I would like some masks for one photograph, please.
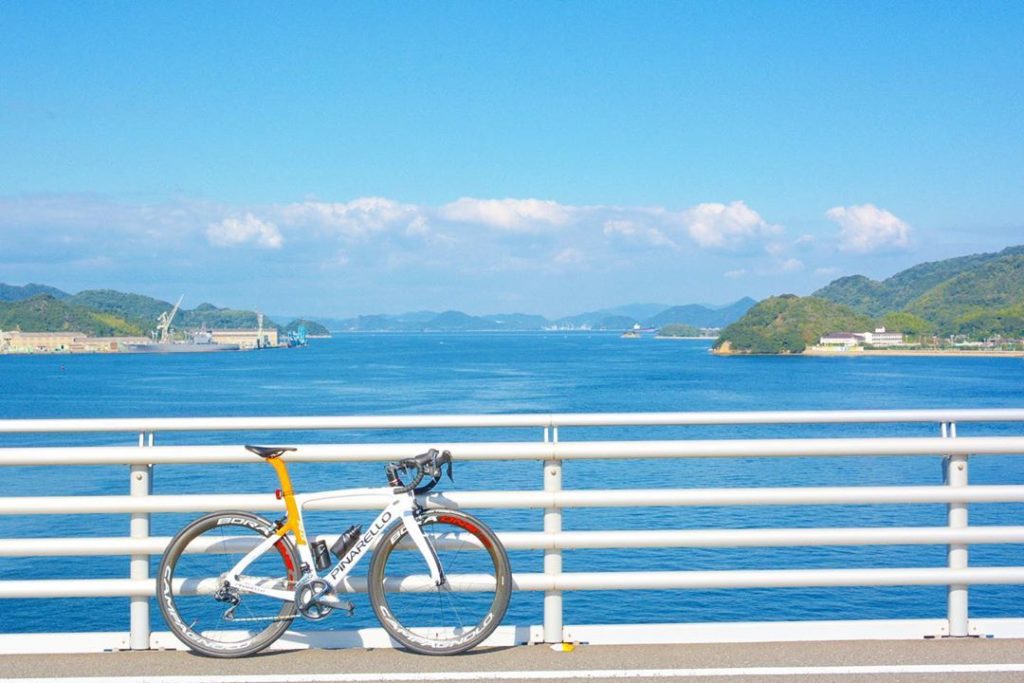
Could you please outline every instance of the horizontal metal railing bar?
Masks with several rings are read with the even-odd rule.
[[[978,485],[962,487],[933,486],[881,487],[803,487],[781,488],[679,489],[633,489],[538,491],[455,491],[421,497],[420,502],[426,507],[453,507],[477,509],[628,507],[669,507],[803,505],[830,505],[1024,502],[1024,485]],[[68,496],[46,497],[12,496],[0,498],[0,515],[156,513],[187,512],[211,512],[228,509],[240,509],[274,512],[284,510],[284,503],[271,494],[194,494],[190,495],[116,496]],[[304,509],[328,511],[381,509],[382,499],[370,496],[311,501]]]
[[[825,587],[939,585],[959,584],[966,585],[1024,584],[1024,567],[990,567],[954,570],[945,568],[750,570],[579,573],[564,573],[559,575],[527,574],[513,577],[514,586],[519,590],[614,590],[744,588]]]
[[[967,569],[932,568],[798,569],[761,570],[607,572],[597,573],[563,573],[559,574],[513,573],[513,588],[522,591],[703,589],[712,588],[762,588],[817,587],[968,585],[1024,584],[1024,567],[976,567]],[[0,580],[0,598],[66,598],[152,596],[155,592],[155,579],[129,579],[61,580]],[[344,581],[345,589],[353,592],[366,592],[366,580],[361,576]],[[418,583],[429,584],[424,577]]]
[[[670,530],[632,530],[537,532],[502,532],[498,534],[507,550],[702,547],[784,547],[881,545],[1024,544],[1024,526],[975,526],[958,529],[943,527],[817,528],[785,528]],[[0,539],[0,557],[61,556],[161,555],[172,537],[149,537],[145,538],[109,537],[61,538]],[[255,547],[257,540],[249,537],[211,539],[207,544],[192,543],[190,550],[215,553],[215,546],[225,552],[239,552]],[[456,538],[440,539],[434,543],[439,547],[483,547],[470,535],[460,535]],[[330,546],[339,537],[335,534],[316,535],[313,540],[323,540]]]
[[[883,410],[701,412],[485,414],[471,415],[248,417],[176,418],[44,419],[24,419],[0,420],[0,433],[164,432],[177,431],[243,431],[440,428],[470,427],[652,426],[712,425],[717,424],[797,424],[952,422],[1024,422],[1024,409],[949,409]]]
[[[543,460],[735,457],[806,457],[930,455],[1024,455],[1024,437],[1009,437],[964,437],[953,439],[929,437],[770,439],[640,441],[596,441],[452,443],[394,444],[317,444],[300,446],[300,450],[287,456],[288,462],[390,461],[435,448],[451,450],[458,460]],[[239,445],[185,446],[129,447],[118,446],[0,448],[0,466],[147,464],[260,463],[259,459]]]

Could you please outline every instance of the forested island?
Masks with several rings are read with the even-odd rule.
[[[719,353],[783,354],[806,352],[828,334],[861,332],[884,328],[902,334],[905,340],[901,349],[1002,349],[1012,351],[1024,349],[1024,246],[1015,246],[996,253],[980,254],[921,264],[900,272],[880,282],[858,275],[838,279],[807,297],[788,294],[768,298],[750,309],[741,319],[723,329],[714,349]]]
[[[670,323],[657,330],[657,337],[662,338],[696,338],[709,337],[703,330],[694,326],[681,323]]]

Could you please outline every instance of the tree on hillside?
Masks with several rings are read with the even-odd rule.
[[[731,350],[739,352],[773,354],[802,352],[807,346],[816,344],[821,336],[833,332],[865,330],[873,328],[873,321],[866,316],[859,314],[847,307],[816,297],[800,297],[790,294],[765,299],[749,310],[745,316],[722,331],[715,348],[720,348],[727,341]]]
[[[935,326],[931,323],[918,316],[908,312],[903,311],[889,313],[884,316],[882,320],[882,324],[887,330],[899,332],[909,337],[917,337],[934,334],[935,330]]]

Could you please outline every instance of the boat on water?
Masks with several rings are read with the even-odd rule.
[[[621,336],[621,338],[628,339],[636,339],[641,337],[643,332],[652,331],[646,328],[641,328],[640,324],[636,323],[632,328],[624,332]]]
[[[158,324],[159,340],[149,343],[126,343],[121,345],[121,351],[128,353],[156,353],[160,354],[175,353],[202,353],[240,350],[240,346],[236,344],[222,344],[214,341],[212,333],[203,328],[197,332],[192,333],[187,341],[179,342],[173,341],[170,330],[170,325],[178,311],[183,299],[182,295],[170,312],[163,312],[158,318]]]
[[[122,344],[122,351],[129,353],[202,353],[228,351],[239,351],[241,347],[237,344],[214,343],[212,333],[202,330],[192,335],[190,341],[180,342],[172,342],[168,341],[136,344]]]

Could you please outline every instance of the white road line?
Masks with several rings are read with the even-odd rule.
[[[725,678],[747,676],[775,676],[792,678],[798,676],[856,676],[878,674],[1024,673],[1024,663],[992,664],[876,665],[854,666],[763,667],[618,670],[543,670],[409,673],[321,674],[195,675],[111,677],[107,676],[67,678],[22,678],[0,679],[2,683],[123,683],[386,683],[412,681],[455,681],[560,680],[690,678]]]

